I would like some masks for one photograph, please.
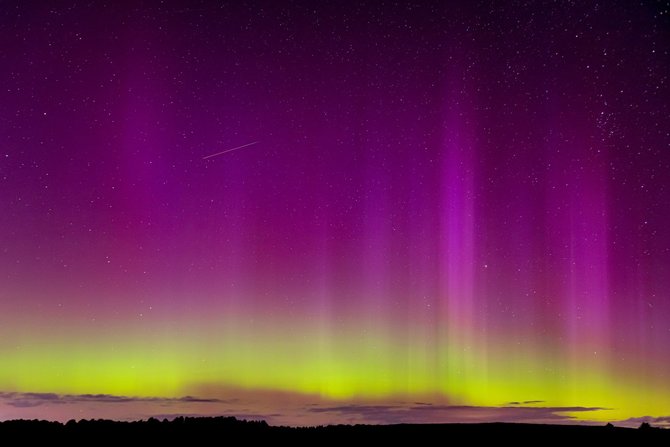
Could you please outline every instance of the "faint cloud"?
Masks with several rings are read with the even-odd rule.
[[[227,401],[222,399],[206,398],[200,398],[191,396],[187,396],[175,398],[155,397],[134,397],[105,394],[80,394],[76,395],[70,394],[39,393],[0,392],[0,401],[3,401],[7,405],[19,408],[25,408],[34,407],[46,404],[69,404],[92,403],[110,403],[114,404],[123,403],[136,403],[141,402],[161,404],[166,405],[184,403],[227,403]]]
[[[575,421],[575,417],[564,413],[571,413],[607,410],[601,407],[562,406],[532,407],[506,406],[492,407],[482,406],[430,405],[422,403],[410,406],[402,405],[356,405],[358,404],[306,408],[305,411],[322,414],[329,413],[334,415],[343,416],[361,423],[382,424],[412,423],[491,422],[563,423]],[[541,401],[527,401],[523,403],[537,403]]]
[[[670,429],[670,416],[661,416],[657,417],[647,416],[643,416],[639,417],[634,417],[619,421],[612,422],[616,425],[636,427],[645,422],[655,427],[668,428]]]
[[[220,389],[212,388],[207,391],[175,398],[161,397],[139,397],[105,394],[69,394],[0,392],[0,408],[5,407],[5,417],[67,420],[71,418],[106,418],[120,420],[137,420],[152,417],[172,419],[178,416],[233,416],[244,419],[263,420],[273,425],[309,426],[334,424],[469,423],[504,422],[560,424],[571,423],[589,424],[588,413],[607,409],[602,407],[564,406],[546,406],[542,400],[514,401],[498,406],[478,406],[454,405],[446,401],[431,402],[425,399],[412,400],[403,398],[381,401],[360,401],[346,402],[329,400],[320,396],[283,391],[261,390],[249,390],[230,388]],[[670,417],[660,418],[643,417],[626,420],[620,425],[637,426],[644,421],[656,426],[670,426]],[[213,396],[204,398],[196,395]]]

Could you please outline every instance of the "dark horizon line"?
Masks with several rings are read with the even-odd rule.
[[[77,425],[95,424],[134,425],[159,425],[173,424],[215,422],[244,425],[256,425],[274,429],[304,430],[333,428],[400,427],[465,427],[486,426],[574,428],[602,428],[632,430],[651,429],[670,430],[670,427],[653,426],[647,422],[642,422],[639,427],[614,425],[611,421],[599,424],[591,423],[578,423],[583,421],[577,421],[570,423],[513,422],[492,421],[486,422],[438,422],[416,423],[375,423],[335,424],[298,426],[282,425],[273,425],[262,419],[247,419],[234,416],[208,416],[180,415],[172,418],[152,416],[146,419],[128,420],[120,420],[100,418],[83,419],[71,419],[66,422],[44,419],[14,419],[0,420],[0,430],[4,424],[23,423],[58,425],[65,427]]]

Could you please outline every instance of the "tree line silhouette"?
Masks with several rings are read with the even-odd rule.
[[[385,425],[343,425],[304,427],[271,426],[264,421],[239,420],[234,417],[177,417],[171,420],[150,418],[142,421],[126,422],[107,420],[71,420],[66,423],[38,420],[15,420],[0,422],[0,442],[11,440],[26,442],[41,440],[53,442],[57,440],[75,440],[93,443],[115,441],[184,442],[220,440],[235,443],[241,440],[253,441],[324,442],[346,442],[351,440],[375,442],[386,441],[400,441],[415,442],[419,439],[431,439],[435,436],[447,440],[485,440],[498,439],[543,441],[548,440],[615,440],[619,442],[646,442],[658,440],[670,441],[670,430],[654,428],[644,422],[639,429],[615,427],[611,424],[603,426],[521,424],[499,423],[471,424],[407,424]]]

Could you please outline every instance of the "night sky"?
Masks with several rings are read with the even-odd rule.
[[[582,421],[670,424],[670,7],[668,1],[614,1],[310,2],[70,2],[0,2],[0,419],[139,418],[185,414],[230,414],[295,425],[347,422]]]

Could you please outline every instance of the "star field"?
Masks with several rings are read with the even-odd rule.
[[[146,417],[169,410],[176,414],[240,412],[287,423],[508,420],[617,421],[667,417],[670,403],[670,79],[670,7],[663,1],[359,3],[164,1],[160,2],[72,2],[71,6],[4,1],[0,13],[0,336],[0,418]],[[130,396],[133,407],[112,399],[74,398],[89,395]],[[390,415],[362,411],[392,401]],[[436,411],[416,410],[417,400]],[[44,393],[62,396],[56,405]]]

